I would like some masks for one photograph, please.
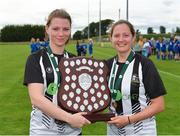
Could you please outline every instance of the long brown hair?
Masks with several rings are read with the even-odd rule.
[[[52,11],[49,15],[47,21],[46,26],[49,26],[53,18],[60,18],[67,19],[70,23],[71,26],[72,22],[70,15],[68,14],[70,13],[68,13],[63,9],[56,9]]]

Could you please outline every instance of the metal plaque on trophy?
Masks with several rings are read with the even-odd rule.
[[[77,57],[73,58],[62,58],[59,64],[59,68],[61,73],[61,82],[60,87],[58,93],[58,105],[63,109],[67,111],[72,113],[83,112],[87,112],[88,114],[84,116],[89,120],[92,122],[103,121],[109,121],[111,117],[115,116],[114,114],[110,113],[102,113],[100,112],[107,108],[110,103],[111,99],[110,91],[108,87],[107,78],[108,70],[107,66],[104,61],[91,58]]]

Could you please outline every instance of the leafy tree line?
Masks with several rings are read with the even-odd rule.
[[[27,41],[31,41],[29,40],[33,37],[36,38],[40,38],[42,41],[45,35],[45,30],[43,25],[8,25],[6,26],[1,29],[1,33],[0,38],[2,42],[16,42]]]
[[[101,20],[101,35],[107,35],[109,29],[111,25],[114,21],[115,20],[108,19],[104,19],[106,20]],[[99,22],[93,22],[89,24],[89,36],[91,37],[95,37],[99,35]],[[87,26],[81,31],[79,30],[74,33],[73,38],[74,40],[78,40],[88,38],[88,26]]]
[[[31,37],[38,38],[42,41],[45,35],[45,29],[44,25],[31,25],[27,24],[29,25],[8,25],[2,28],[1,30],[0,37],[0,41],[5,42],[13,42],[30,41]],[[106,35],[108,30],[110,26],[114,21],[109,19],[106,19],[101,21],[101,35]],[[92,22],[90,25],[90,30],[89,28],[90,33],[90,37],[94,37],[99,35],[99,22]],[[73,36],[73,38],[74,40],[87,38],[88,36],[88,27],[86,27],[81,31],[77,31]]]
[[[162,26],[159,27],[160,33],[161,34],[166,34],[166,27]],[[147,34],[155,34],[153,28],[154,27],[148,27],[147,30]],[[174,33],[180,34],[180,27],[176,27],[176,31]]]
[[[0,41],[5,42],[14,42],[29,41],[32,37],[36,38],[40,38],[40,40],[43,40],[45,36],[45,29],[44,25],[7,25],[1,29],[0,36]],[[106,19],[101,21],[101,35],[103,36],[107,35],[110,28],[114,20]],[[89,24],[89,31],[90,37],[97,37],[99,34],[99,22],[93,22]],[[88,27],[87,25],[84,29],[76,31],[73,36],[73,39],[76,40],[84,39],[88,37]],[[147,30],[147,34],[155,34],[153,28],[154,27],[148,27]],[[160,34],[166,34],[166,29],[164,26],[160,26]],[[174,30],[174,33],[180,35],[180,27],[176,27],[176,30]],[[142,33],[138,30],[136,30],[136,33],[138,34]]]

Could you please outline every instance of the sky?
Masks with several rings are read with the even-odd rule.
[[[62,8],[66,10],[70,14],[72,18],[72,33],[78,30],[81,30],[88,25],[88,1],[89,1],[89,22],[99,22],[99,6],[100,0],[5,0],[0,0],[0,30],[4,25],[19,24],[32,24],[45,25],[47,17],[51,11],[58,8]],[[176,29],[177,26],[180,27],[180,0],[129,0],[129,20],[135,27],[135,29],[139,29],[141,33],[146,33],[147,27],[153,27],[155,32],[159,32],[159,26],[161,25],[166,27],[166,32],[172,32],[172,29]],[[121,19],[126,19],[126,0],[101,0],[101,19],[111,19],[116,21],[120,18]]]

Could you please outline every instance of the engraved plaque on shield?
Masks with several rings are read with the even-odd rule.
[[[106,113],[100,113],[100,111],[102,111],[107,108],[110,103],[111,100],[110,91],[108,87],[107,78],[108,70],[107,66],[104,61],[90,58],[78,57],[74,57],[76,58],[62,58],[59,64],[59,68],[61,73],[61,83],[60,88],[58,92],[58,105],[63,109],[67,111],[72,113],[83,112],[88,112],[88,115],[85,115],[86,118],[92,122],[101,121],[106,121],[110,120],[110,118],[114,116],[114,114]]]

